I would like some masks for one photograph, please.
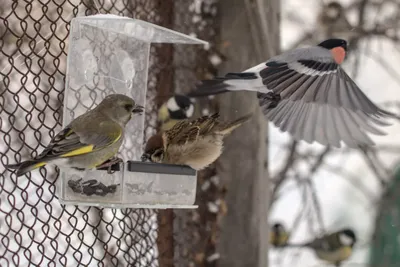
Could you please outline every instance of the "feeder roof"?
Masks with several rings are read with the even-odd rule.
[[[73,23],[78,23],[92,26],[130,36],[148,43],[171,43],[194,44],[199,44],[208,45],[208,42],[199,39],[194,37],[171,30],[145,21],[111,14],[97,14],[97,15],[77,17],[73,19]]]

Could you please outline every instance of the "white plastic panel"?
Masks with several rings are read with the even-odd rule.
[[[159,164],[135,162],[130,162],[123,164],[121,163],[119,169],[112,174],[98,176],[99,171],[106,173],[106,170],[80,172],[76,171],[62,174],[59,192],[61,203],[66,204],[120,208],[130,207],[141,208],[156,208],[160,209],[171,208],[197,208],[193,205],[195,201],[197,181],[197,172],[186,166],[178,166],[163,164]]]
[[[71,172],[70,170],[66,171],[63,171],[60,175],[60,202],[64,204],[79,203],[86,203],[86,205],[95,206],[115,206],[121,203],[123,192],[122,188],[123,182],[123,172],[116,172],[112,174],[103,175],[99,175],[99,173],[106,173],[106,171],[95,171],[89,170],[82,172],[75,171]]]
[[[81,17],[74,18],[84,24],[90,25],[127,35],[145,42],[152,43],[171,43],[194,44],[200,44],[207,45],[208,42],[162,27],[140,20],[108,14],[99,14],[91,16]]]
[[[129,95],[139,104],[145,107],[145,103],[147,87],[147,76],[150,44],[142,42],[128,36],[87,25],[81,25],[76,19],[71,22],[70,43],[67,66],[67,74],[64,101],[63,128],[75,118],[98,105],[107,95],[117,93]],[[145,115],[135,117],[127,124],[125,139],[118,156],[125,160],[139,159],[142,153],[144,126]],[[100,179],[108,177],[107,172],[95,172]]]
[[[196,176],[149,173],[134,173],[126,172],[123,190],[123,202],[130,202],[134,204],[163,205],[180,205],[187,204],[189,205],[194,204],[196,192]]]

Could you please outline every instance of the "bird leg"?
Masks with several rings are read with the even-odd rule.
[[[258,97],[260,106],[264,106],[268,109],[270,109],[274,108],[278,105],[281,100],[281,98],[280,94],[277,94],[273,92],[263,93],[258,92],[257,97]]]
[[[113,173],[111,168],[112,168],[113,165],[118,164],[124,161],[123,160],[123,159],[117,157],[113,157],[108,160],[97,166],[96,168],[99,169],[103,168],[107,168],[107,172],[108,174],[112,174]]]

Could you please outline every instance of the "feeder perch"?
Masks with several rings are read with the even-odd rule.
[[[139,104],[146,107],[146,97],[150,50],[151,43],[209,44],[207,42],[144,21],[113,15],[95,15],[75,18],[71,21],[64,102],[63,127],[67,125],[75,118],[98,105],[107,95],[117,93],[130,96]],[[111,174],[104,170],[89,170],[80,173],[67,169],[61,169],[58,189],[60,202],[66,204],[123,208],[197,208],[194,205],[196,189],[196,171],[186,166],[182,166],[165,164],[143,163],[139,161],[143,151],[144,124],[145,116],[134,116],[127,126],[124,141],[117,156],[125,161],[114,166]]]

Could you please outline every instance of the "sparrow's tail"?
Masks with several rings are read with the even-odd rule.
[[[223,135],[227,135],[247,121],[252,117],[253,113],[250,113],[231,122],[226,124],[219,132],[219,133]]]
[[[246,90],[247,87],[251,87],[250,81],[259,79],[255,73],[247,72],[242,73],[229,73],[222,77],[217,77],[213,79],[209,80],[204,80],[198,85],[197,85],[195,90],[187,94],[188,97],[201,97],[205,96],[214,95],[231,91],[235,91]]]
[[[17,177],[24,175],[24,174],[47,164],[46,163],[38,160],[28,160],[30,161],[21,162],[21,163],[5,165],[6,168],[9,169],[13,170],[13,169],[17,170],[16,173]]]

